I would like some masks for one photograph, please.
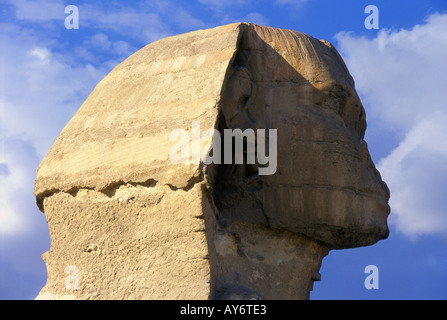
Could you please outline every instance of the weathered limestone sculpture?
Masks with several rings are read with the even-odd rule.
[[[363,138],[366,126],[364,109],[356,93],[353,80],[340,56],[331,44],[298,32],[239,23],[206,30],[202,30],[160,40],[140,50],[119,65],[101,81],[61,133],[38,169],[35,190],[38,206],[45,213],[51,235],[51,249],[42,256],[47,263],[48,279],[38,299],[307,299],[322,262],[329,250],[371,245],[388,236],[387,224],[389,191],[372,162]],[[261,164],[170,162],[169,153],[175,143],[169,137],[173,129],[191,130],[191,121],[200,121],[201,129],[277,129],[277,168],[273,175],[258,175]],[[200,142],[202,147],[210,142],[190,138],[190,145]]]

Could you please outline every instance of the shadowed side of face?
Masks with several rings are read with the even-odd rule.
[[[342,59],[330,44],[297,32],[264,27],[252,26],[244,32],[235,62],[236,67],[250,75],[250,96],[244,99],[245,104],[239,116],[245,127],[277,129],[277,171],[272,175],[262,176],[262,196],[263,210],[270,226],[300,233],[322,242],[330,248],[345,248],[369,245],[387,237],[389,232],[387,225],[389,191],[371,159],[366,143],[363,139],[366,128],[365,111],[355,90],[353,81]],[[233,123],[239,123],[233,115]],[[244,82],[249,76],[243,76]]]

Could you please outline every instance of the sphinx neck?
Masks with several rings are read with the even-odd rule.
[[[323,258],[330,250],[316,241],[294,233],[282,230],[277,230],[249,224],[235,224],[228,227],[217,227],[214,237],[214,254],[210,258],[212,288],[211,299],[265,299],[272,300],[279,299],[283,300],[290,299],[309,299],[314,280],[319,280],[319,270]]]

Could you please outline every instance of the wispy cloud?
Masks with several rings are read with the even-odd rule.
[[[397,225],[398,229],[408,235],[413,236],[421,234],[438,234],[447,235],[447,214],[445,207],[447,196],[447,132],[445,128],[447,121],[447,112],[434,112],[421,119],[407,134],[405,138],[392,153],[380,162],[379,168],[390,186],[393,194],[391,204],[393,208],[392,222]]]
[[[36,215],[35,202],[32,195],[34,176],[35,171],[33,169],[38,165],[39,157],[32,143],[19,138],[2,135],[0,138],[1,151],[0,149],[0,161],[2,170],[0,174],[0,194],[2,195],[0,199],[0,234],[3,238],[13,236],[23,236],[24,232],[33,233],[32,227],[39,217]]]
[[[15,15],[17,19],[22,20],[39,21],[60,20],[64,20],[65,16],[63,15],[65,6],[64,1],[60,0],[7,0],[8,3],[14,6],[15,10]]]
[[[182,8],[171,1],[139,1],[129,6],[110,2],[96,3],[85,1],[78,2],[81,33],[77,30],[67,31],[64,26],[66,2],[61,0],[20,0],[16,1],[2,0],[6,5],[3,17],[8,17],[0,25],[0,42],[2,46],[0,53],[0,135],[2,144],[0,163],[0,191],[2,195],[0,202],[0,234],[10,237],[18,236],[26,221],[32,221],[26,217],[36,209],[32,191],[37,166],[61,130],[100,80],[116,65],[142,46],[165,36],[190,28],[205,27],[204,23]],[[31,186],[26,191],[14,184]],[[23,145],[21,149],[10,147],[14,145]],[[26,166],[20,159],[29,159]],[[73,36],[77,41],[66,41]],[[19,208],[17,203],[28,204]]]
[[[80,25],[81,30],[66,30],[64,24],[67,1],[51,0],[0,0],[1,5],[0,16],[0,192],[0,260],[1,276],[7,274],[11,281],[0,281],[0,296],[4,297],[14,292],[23,298],[22,286],[27,288],[27,298],[33,299],[45,281],[45,264],[39,256],[49,248],[49,235],[45,217],[37,208],[33,194],[34,181],[37,167],[59,133],[97,84],[113,67],[143,46],[162,37],[205,26],[201,20],[171,1],[136,1],[128,5],[124,2],[100,2],[78,1]],[[15,284],[11,287],[5,288],[3,283]]]
[[[125,2],[100,2],[80,1],[73,3],[61,0],[4,0],[11,7],[16,19],[20,21],[54,25],[56,21],[60,24],[66,17],[65,6],[72,3],[79,8],[79,20],[80,28],[106,32],[114,32],[126,37],[130,41],[139,40],[145,44],[176,33],[204,27],[205,23],[183,8],[181,4],[174,1],[141,0],[126,4]],[[215,4],[220,6],[219,1]]]
[[[310,0],[275,0],[275,4],[283,6],[286,5],[292,6],[298,8],[302,6]]]
[[[373,40],[344,33],[337,34],[338,46],[356,82],[357,88],[367,109],[369,121],[377,128],[386,134],[371,143],[384,144],[388,140],[399,141],[391,152],[381,160],[378,166],[391,190],[391,200],[392,214],[389,219],[399,230],[410,236],[422,234],[440,234],[447,235],[447,212],[445,212],[445,200],[447,196],[447,132],[445,128],[447,121],[447,96],[445,75],[447,74],[447,14],[433,14],[427,18],[426,22],[409,30],[381,30]]]
[[[93,3],[79,5],[80,27],[106,31],[112,31],[134,40],[139,39],[147,43],[154,41],[171,34],[171,27],[166,23],[158,12],[151,11],[147,6],[142,10],[138,10],[134,7],[116,7],[109,5],[101,5]]]
[[[269,20],[267,17],[260,13],[256,12],[253,12],[248,14],[241,20],[244,22],[248,22],[260,25],[267,26],[269,25]]]
[[[0,85],[2,92],[0,99],[1,108],[0,119],[4,133],[13,136],[18,136],[28,139],[34,143],[39,152],[46,152],[60,129],[76,110],[94,86],[106,73],[106,69],[99,69],[90,65],[71,65],[65,61],[70,61],[65,51],[62,55],[55,47],[59,47],[52,40],[41,36],[32,30],[21,28],[11,24],[1,24],[0,39],[2,46],[0,58],[2,66],[2,75]]]
[[[239,7],[239,8],[244,6],[252,2],[254,0],[199,0],[200,3],[209,7],[214,10],[220,10],[231,7],[235,8]]]
[[[35,214],[35,200],[33,196],[33,188],[36,170],[41,158],[45,155],[55,138],[96,84],[107,72],[107,68],[96,68],[91,65],[71,65],[65,61],[66,57],[56,50],[58,44],[35,31],[4,22],[0,27],[0,42],[2,46],[0,53],[1,72],[0,77],[0,161],[1,165],[0,182],[0,234],[15,237],[20,236],[22,231],[27,230]]]

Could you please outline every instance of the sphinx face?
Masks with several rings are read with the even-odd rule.
[[[367,144],[363,139],[366,128],[365,111],[355,90],[352,78],[338,53],[330,44],[296,32],[284,30],[279,34],[277,30],[265,28],[259,30],[255,28],[246,31],[243,35],[223,99],[223,114],[228,128],[261,128],[277,130],[277,171],[272,175],[262,176],[262,210],[269,226],[303,234],[324,243],[330,248],[345,248],[369,245],[387,237],[389,231],[387,225],[389,191],[375,167],[368,150]]]
[[[317,101],[309,102],[297,97],[295,107],[278,108],[273,115],[274,125],[278,131],[278,169],[275,175],[265,177],[264,200],[267,215],[272,225],[301,233],[325,243],[330,247],[337,248],[353,247],[372,244],[388,235],[387,218],[390,211],[388,204],[389,191],[371,159],[366,142],[363,139],[365,125],[365,113],[359,99],[352,89],[335,84],[321,103]],[[311,90],[305,86],[302,90]]]
[[[390,211],[388,204],[390,194],[388,188],[375,167],[368,150],[367,144],[363,139],[366,128],[365,111],[351,81],[347,69],[332,70],[319,63],[315,63],[313,72],[320,74],[324,81],[315,83],[304,80],[294,85],[294,90],[290,90],[284,85],[272,89],[272,107],[268,116],[272,127],[277,129],[277,157],[278,169],[275,175],[265,177],[263,190],[265,211],[271,225],[307,235],[324,243],[331,248],[347,248],[372,244],[388,236],[387,218]],[[332,60],[339,60],[338,56],[333,55]]]

